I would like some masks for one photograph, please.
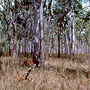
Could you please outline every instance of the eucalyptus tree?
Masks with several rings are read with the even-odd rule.
[[[17,47],[16,46],[17,34],[16,35],[17,29],[17,18],[18,14],[17,10],[18,8],[18,4],[17,0],[15,0],[15,19],[13,23],[13,38],[14,36],[13,44],[13,57],[17,56],[16,55],[16,49]]]
[[[40,62],[41,68],[44,68],[44,34],[43,21],[43,0],[40,0],[40,26],[41,38],[41,51]]]
[[[85,45],[84,44],[88,44],[87,43],[85,39],[85,36],[84,38],[82,37],[86,35],[88,22],[86,21],[89,21],[88,15],[89,16],[88,14],[90,13],[84,8],[83,9],[83,4],[82,3],[77,1],[77,3],[75,0],[76,5],[75,3],[74,8],[75,22],[75,33],[76,41],[75,39],[76,43],[78,43],[75,47],[79,48],[77,49],[80,54],[79,49],[83,50]],[[81,51],[82,53],[84,52],[82,51]],[[84,46],[81,45],[83,44]],[[86,25],[86,23],[87,23],[87,24]],[[88,35],[87,34],[87,36],[88,36]],[[85,50],[84,51],[85,53]],[[77,52],[77,51],[76,50],[76,52]]]
[[[19,40],[19,42],[20,40],[19,45],[20,47],[20,41],[22,44],[21,47],[22,45],[22,52],[24,55],[25,57],[26,55],[27,50],[26,52],[27,48],[29,50],[30,45],[29,47],[30,43],[30,39],[32,39],[31,42],[33,39],[32,40],[33,36],[33,23],[32,19],[33,15],[33,10],[32,5],[33,7],[33,1],[29,1],[25,0],[24,1],[20,1],[19,4],[19,8],[18,13],[19,11],[17,19],[19,20],[17,20],[18,26],[19,27],[21,27],[18,29],[19,35],[18,34]],[[31,30],[30,28],[31,26]],[[19,51],[20,53],[20,50]]]
[[[16,49],[15,51],[16,43],[16,38],[15,40],[16,37],[16,32],[17,22],[16,24],[17,20],[16,21],[17,17],[17,10],[18,6],[17,8],[18,5],[15,4],[13,0],[12,1],[10,0],[2,0],[4,4],[2,6],[3,9],[2,9],[1,13],[3,13],[3,18],[2,22],[5,23],[5,24],[4,24],[1,25],[4,27],[4,26],[6,23],[6,29],[5,27],[4,29],[6,30],[6,36],[8,36],[8,38],[6,37],[8,41],[8,50],[6,51],[9,51],[9,55],[12,53],[13,53],[13,56],[17,55],[16,54]],[[11,48],[12,50],[13,51],[14,49],[14,52],[12,52],[11,53]],[[12,40],[13,42],[15,44],[12,44]],[[15,37],[14,39],[11,38]],[[18,1],[14,1],[16,2]],[[17,3],[17,4],[18,4],[19,3]],[[12,34],[13,34],[13,35],[12,36]],[[14,46],[11,46],[12,45]]]
[[[47,8],[46,21],[46,27],[47,37],[46,50],[46,59],[48,59],[49,47],[49,29],[51,17],[51,10],[52,0],[50,0],[50,3],[48,0]]]
[[[87,4],[84,8],[84,14],[82,19],[86,22],[84,22],[85,25],[84,30],[85,30],[83,35],[84,37],[84,39],[87,44],[87,48],[89,59],[89,66],[90,64],[90,0],[86,0],[82,1],[84,2]],[[85,1],[86,1],[87,2],[85,2]],[[90,69],[90,66],[89,67]]]
[[[31,17],[31,54],[32,56],[34,51],[33,44],[33,17]]]
[[[53,13],[56,18],[54,19],[58,19],[56,21],[58,22],[55,22],[59,24],[56,26],[61,28],[59,29],[58,30],[58,36],[57,34],[58,38],[58,57],[60,57],[60,40],[61,32],[62,22],[63,18],[61,17],[64,16],[60,13],[62,13],[62,9],[61,6],[60,1],[56,1],[56,3],[53,10]]]
[[[56,0],[55,6],[53,10],[53,13],[56,18],[57,16],[57,24],[58,22],[60,26],[58,27],[62,28],[60,30],[61,33],[64,32],[63,35],[65,35],[64,39],[66,39],[65,43],[64,44],[66,47],[67,52],[69,56],[71,56],[71,52],[72,50],[72,55],[73,55],[72,59],[74,59],[74,55],[75,49],[74,51],[75,47],[75,36],[76,38],[75,33],[76,29],[75,28],[75,21],[78,16],[80,18],[82,14],[83,8],[82,10],[82,5],[81,0],[77,1],[79,0],[72,1],[74,0],[71,0],[67,1],[69,0],[64,1],[62,0],[58,0],[57,2]],[[59,45],[61,45],[59,40],[61,39],[58,39],[58,52],[58,56],[61,56],[59,54],[61,50],[60,51],[59,47],[62,47]],[[60,35],[57,36],[60,37]],[[62,43],[62,40],[61,41]]]
[[[11,34],[10,35],[11,22],[11,1],[7,0],[8,1],[3,0],[4,6],[1,2],[2,9],[0,10],[2,14],[1,18],[1,22],[3,29],[3,30],[5,33],[4,32],[3,35],[4,37],[4,34],[6,34],[5,37],[6,37],[6,41],[4,42],[8,41],[8,46],[7,44],[8,47],[6,51],[7,53],[9,50],[9,55],[11,55],[10,49],[12,48],[10,46],[11,42],[11,38],[10,40]]]
[[[38,9],[38,5],[37,7],[38,3],[38,0],[33,0],[34,8],[34,27],[35,37],[34,41],[35,39],[34,46],[34,51],[33,60],[36,64],[38,61],[38,57],[39,45],[39,36],[40,36],[38,22],[38,11],[37,13]],[[37,64],[37,65],[38,65],[39,64]]]
[[[74,9],[74,0],[72,0],[72,4],[71,4],[73,16],[73,44],[72,55],[73,53],[72,59],[74,60],[75,47],[75,22]]]
[[[54,14],[57,18],[57,23],[59,23],[60,30],[59,28],[58,33],[58,57],[60,57],[60,50],[61,52],[60,47],[61,47],[60,44],[60,40],[61,32],[64,32],[65,30],[65,35],[64,33],[66,40],[65,38],[66,42],[65,40],[66,44],[63,45],[66,45],[68,53],[69,55],[69,45],[67,33],[66,28],[67,22],[68,24],[67,20],[68,14],[70,10],[69,8],[71,7],[69,7],[70,5],[69,6],[70,2],[68,2],[68,0],[65,1],[61,0],[62,1],[58,0],[57,2],[56,0],[56,4],[55,7],[53,11]],[[63,31],[63,29],[64,29],[64,30]]]

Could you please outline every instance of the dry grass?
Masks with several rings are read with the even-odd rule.
[[[88,69],[89,67],[87,58],[76,59],[75,62],[71,62],[73,61],[68,59],[62,58],[64,59],[60,58],[61,59],[57,58],[50,58],[46,61],[45,62],[45,68],[46,69],[42,70],[38,68],[33,69],[31,73],[29,75],[28,80],[24,80],[19,82],[17,82],[17,77],[23,75],[27,70],[27,68],[23,67],[22,68],[19,64],[19,59],[14,58],[10,57],[1,57],[1,61],[3,62],[2,67],[0,83],[0,90],[90,90],[90,71]],[[78,57],[80,58],[79,55]]]

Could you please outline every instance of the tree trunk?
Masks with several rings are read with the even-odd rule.
[[[23,53],[25,57],[26,55],[26,25],[24,28],[24,42]]]
[[[46,50],[46,59],[48,59],[49,47],[49,27],[50,19],[50,15],[49,18],[47,21],[46,32],[47,30],[47,37]]]
[[[39,35],[38,21],[38,15],[37,10],[38,12],[38,5],[37,7],[38,3],[38,0],[33,0],[34,2],[34,24],[35,36],[34,49],[33,61],[37,64],[38,61],[38,55],[39,43],[39,37],[40,33]],[[37,66],[38,66],[39,65],[37,65]]]
[[[15,20],[13,24],[13,34],[14,38],[13,43],[13,57],[17,56],[16,55],[16,42],[17,38],[16,34],[17,30],[17,14],[18,16],[17,7],[18,7],[17,4],[17,0],[15,0]]]
[[[71,14],[70,16],[70,24],[69,35],[70,41],[69,46],[70,44],[69,48],[70,52],[70,56],[71,58],[71,54],[72,46],[71,35]]]
[[[43,2],[44,1],[40,0],[40,25],[41,37],[41,47],[40,60],[40,66],[43,70],[44,66],[44,34],[43,21]]]
[[[47,16],[47,20],[46,18],[47,22],[46,30],[47,32],[47,38],[46,51],[46,59],[48,59],[49,47],[49,27],[51,16],[51,6],[52,0],[51,0],[48,6],[47,7],[48,12]]]
[[[10,38],[9,31],[8,27],[10,26],[7,26],[8,36],[8,41],[9,53],[10,57],[11,56],[10,45]]]
[[[75,48],[75,29],[74,31],[75,26],[75,22],[74,18],[75,20],[74,11],[74,1],[72,0],[72,6],[73,18],[73,45],[72,56],[72,60],[74,60]]]
[[[20,56],[20,52],[21,44],[20,45],[21,41],[21,37],[20,40],[18,44],[18,56]]]
[[[58,28],[58,58],[60,58],[60,30]]]
[[[1,71],[1,63],[0,63],[0,71]],[[1,61],[0,61],[1,62]]]
[[[33,55],[33,22],[32,20],[31,22],[31,55]],[[31,21],[32,19],[32,18],[31,16]]]
[[[88,50],[89,62],[89,71],[90,69],[90,38],[89,41],[88,46]]]
[[[67,51],[67,52],[70,57],[69,47],[68,38],[66,30],[66,24],[65,26],[65,33],[66,39]]]

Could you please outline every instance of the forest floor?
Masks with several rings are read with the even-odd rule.
[[[55,56],[50,57],[49,59],[45,61],[45,68],[46,69],[42,70],[39,68],[34,68],[30,73],[28,77],[28,80],[25,80],[18,82],[17,79],[18,76],[22,76],[27,70],[29,68],[25,67],[21,67],[19,64],[19,62],[20,58],[17,59],[12,57],[1,57],[2,65],[2,70],[0,76],[0,90],[90,90],[90,74],[89,65],[88,56],[86,55],[76,55],[75,58],[74,62],[70,59],[69,59],[64,55],[63,54],[61,58],[58,58]]]

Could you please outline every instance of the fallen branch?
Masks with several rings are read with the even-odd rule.
[[[31,71],[31,69],[35,67],[37,65],[35,64],[29,68],[28,67],[28,71],[20,77],[20,75],[18,79],[20,79],[17,81],[26,80],[27,80],[28,76]]]
[[[31,67],[30,67],[25,75],[25,78],[26,80],[28,76],[31,71],[31,69],[35,67],[37,65],[35,64]]]
[[[80,63],[86,71],[87,71],[87,68],[83,65]]]

